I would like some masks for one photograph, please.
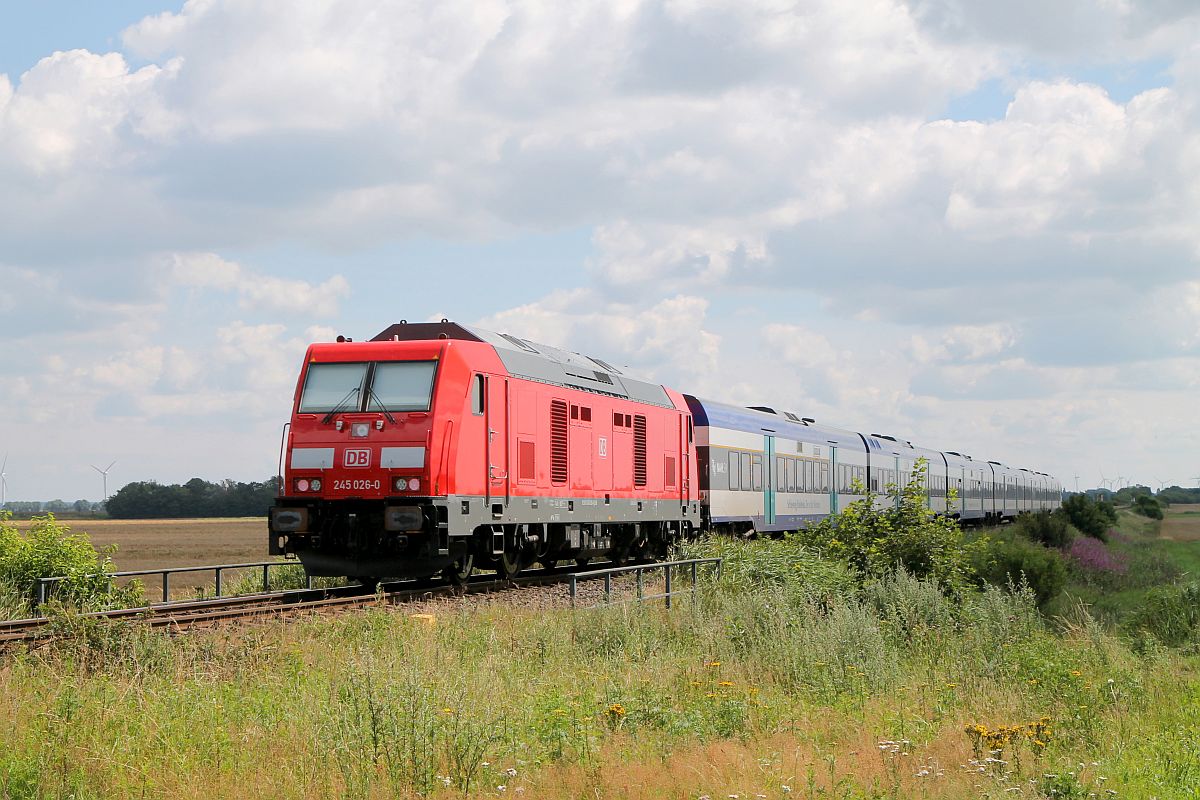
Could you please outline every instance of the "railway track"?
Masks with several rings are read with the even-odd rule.
[[[356,586],[327,589],[304,589],[201,600],[152,604],[140,607],[80,614],[82,620],[128,620],[155,627],[182,630],[195,626],[234,620],[363,607],[377,604],[398,605],[441,597],[465,594],[482,594],[524,586],[568,584],[571,572],[522,575],[510,580],[478,575],[465,584],[400,582],[381,584],[378,593]],[[51,618],[0,621],[0,649],[19,643],[54,637],[56,631]]]

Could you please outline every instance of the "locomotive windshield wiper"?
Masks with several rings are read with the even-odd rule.
[[[369,395],[369,400],[374,400],[378,405],[380,409],[391,424],[396,424],[396,420],[373,389],[373,387],[368,389]]]
[[[338,414],[344,411],[352,397],[360,391],[360,388],[356,386],[349,391],[326,415],[321,422],[327,424]]]

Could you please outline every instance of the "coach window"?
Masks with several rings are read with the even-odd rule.
[[[763,487],[762,472],[763,468],[761,455],[752,455],[752,465],[753,491],[761,491]]]
[[[744,452],[741,456],[740,485],[742,491],[750,491],[752,488],[751,473],[751,455]]]
[[[481,416],[484,412],[484,376],[481,374],[475,374],[472,386],[472,414]]]
[[[740,487],[740,460],[739,453],[730,451],[728,454],[728,481],[730,490],[738,490]]]
[[[777,457],[776,466],[775,480],[776,485],[775,487],[777,491],[787,491],[786,472],[786,463],[785,459],[781,457]]]

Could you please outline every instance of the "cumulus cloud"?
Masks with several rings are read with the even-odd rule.
[[[317,286],[304,281],[279,278],[250,271],[213,253],[172,254],[168,259],[172,279],[181,286],[222,291],[236,294],[243,309],[279,311],[298,316],[331,316],[337,312],[339,300],[349,295],[349,283],[342,275],[335,275]]]
[[[1035,430],[987,397],[1024,397],[1041,425],[1115,419],[1144,400],[1121,376],[1166,374],[1162,385],[1180,387],[1200,345],[1197,279],[1200,275],[1200,55],[1195,4],[1017,0],[1002,7],[980,0],[753,0],[545,4],[528,0],[420,4],[395,0],[297,0],[283,13],[267,0],[190,0],[177,12],[151,16],[123,32],[121,53],[50,53],[22,76],[0,76],[0,293],[0,306],[23,346],[0,356],[0,367],[32,372],[7,402],[26,404],[49,384],[48,363],[79,381],[76,402],[103,414],[243,414],[266,426],[275,394],[290,395],[297,351],[346,322],[349,297],[391,317],[416,283],[450,283],[434,303],[395,316],[455,315],[456,292],[497,278],[481,264],[431,276],[404,262],[299,273],[256,255],[273,249],[336,260],[412,241],[486,242],[583,230],[591,251],[507,309],[484,305],[484,324],[599,355],[709,395],[814,408],[824,417],[907,426],[955,424],[986,432],[998,446],[1005,430]],[[992,81],[1012,94],[1005,113],[989,121],[940,119],[947,104]],[[1140,65],[1163,62],[1161,85],[1115,95],[1092,68]],[[1073,400],[1089,376],[1120,403]],[[359,287],[377,286],[383,274],[394,305]]]
[[[705,328],[709,301],[697,296],[676,295],[648,305],[606,302],[602,295],[588,289],[555,293],[531,303],[507,310],[478,322],[483,327],[618,362],[631,370],[633,375],[669,384],[706,382],[717,373],[720,337]]]

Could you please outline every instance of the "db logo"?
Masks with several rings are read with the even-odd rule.
[[[343,457],[343,466],[346,468],[364,468],[370,466],[371,458],[371,451],[368,449],[345,449]]]

